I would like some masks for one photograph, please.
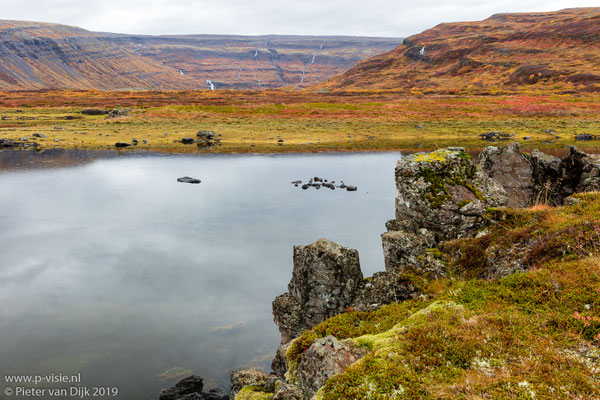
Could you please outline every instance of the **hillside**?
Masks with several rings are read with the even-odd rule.
[[[392,51],[363,61],[342,75],[324,84],[324,88],[346,91],[377,90],[419,93],[487,93],[523,91],[588,92],[600,91],[600,8],[579,8],[543,13],[499,14],[478,22],[445,23],[405,39],[402,45]]]
[[[114,90],[141,89],[167,90],[211,88],[208,79],[217,88],[271,88],[291,85],[296,86],[320,82],[346,70],[359,61],[393,48],[402,40],[379,38],[278,36],[253,37],[208,35],[186,36],[145,36],[96,33],[75,27],[45,23],[14,21],[0,21],[0,90],[73,89],[91,89]]]

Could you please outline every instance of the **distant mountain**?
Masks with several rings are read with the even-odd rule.
[[[75,27],[46,23],[0,20],[0,90],[67,89],[92,89],[115,90],[142,89],[195,89],[222,88],[241,89],[274,88],[284,86],[303,86],[321,82],[345,71],[360,61],[379,53],[389,51],[401,43],[402,39],[387,38],[314,36],[243,36],[221,35],[155,36],[96,33]]]
[[[343,91],[383,91],[448,93],[467,92],[493,93],[497,91],[552,90],[560,92],[600,92],[600,8],[579,8],[543,13],[498,14],[480,22],[445,23],[405,39],[402,45],[391,51],[361,62],[345,73],[325,83],[321,87]]]

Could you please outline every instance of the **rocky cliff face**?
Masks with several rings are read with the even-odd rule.
[[[107,90],[138,89],[253,89],[272,88],[290,85],[299,86],[320,82],[346,70],[361,60],[391,49],[399,44],[400,39],[348,37],[254,36],[199,35],[195,36],[156,36],[122,35],[90,32],[79,28],[55,24],[0,20],[0,56],[3,62],[0,66],[0,90],[65,89],[103,89]]]

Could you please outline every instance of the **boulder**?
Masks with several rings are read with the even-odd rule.
[[[181,141],[182,144],[191,144],[195,143],[195,140],[192,138],[185,137],[187,138],[182,138]]]
[[[535,183],[533,177],[533,168],[530,161],[521,151],[519,143],[510,143],[503,147],[490,146],[484,149],[480,154],[477,160],[478,167],[490,178],[500,185],[505,190],[508,201],[507,205],[513,207],[527,207],[530,205]]]
[[[179,381],[173,388],[162,390],[158,398],[161,400],[225,400],[229,398],[227,395],[220,394],[215,389],[208,392],[202,392],[203,388],[203,379],[195,374]]]
[[[359,263],[358,251],[343,247],[332,241],[325,239],[319,239],[313,244],[306,246],[294,246],[292,278],[288,286],[288,293],[277,297],[273,303],[273,312],[275,322],[279,327],[282,337],[282,344],[299,335],[303,330],[311,328],[326,319],[343,312],[350,305],[363,277]]]
[[[177,179],[178,182],[194,184],[198,184],[201,183],[201,180],[187,176],[185,176]]]
[[[121,117],[129,115],[129,114],[131,110],[130,108],[122,108],[124,109],[119,108],[115,108],[115,109],[109,111],[107,117],[104,119],[109,119]]]
[[[121,142],[116,142],[115,145],[115,147],[119,148],[123,148],[128,147],[133,145],[131,143]]]
[[[298,364],[296,374],[299,381],[299,385],[309,398],[313,396],[325,383],[327,379],[331,378],[335,375],[343,372],[353,363],[364,357],[369,351],[366,349],[358,346],[350,339],[341,342],[331,335],[326,337],[315,340],[302,356]]]
[[[214,140],[215,136],[215,134],[213,131],[201,130],[196,133],[196,136],[199,141],[209,141]]]
[[[105,115],[109,113],[109,111],[100,109],[85,109],[81,111],[81,114],[88,115]]]
[[[230,400],[234,400],[239,391],[248,386],[259,388],[265,392],[274,393],[276,384],[280,380],[276,375],[268,374],[262,371],[254,369],[246,369],[242,370],[234,371],[230,374],[230,391],[229,396]]]

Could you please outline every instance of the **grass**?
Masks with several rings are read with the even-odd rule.
[[[492,223],[487,234],[477,239],[463,239],[442,247],[437,255],[445,258],[452,270],[446,278],[427,281],[422,286],[426,297],[386,306],[376,311],[364,313],[349,312],[330,319],[306,332],[289,347],[288,361],[293,376],[294,365],[315,338],[331,334],[339,338],[354,338],[356,343],[370,350],[366,357],[352,365],[343,373],[330,378],[317,395],[317,399],[558,399],[600,399],[600,249],[597,225],[600,208],[600,193],[577,194],[578,204],[561,207],[539,206],[524,210],[500,209],[490,210],[488,217]],[[533,242],[527,250],[538,252],[523,271],[493,279],[482,279],[478,264],[494,248],[506,253],[517,242]]]
[[[192,145],[183,145],[178,141],[185,137],[194,137],[197,130],[211,130],[222,135],[222,144],[207,151],[213,152],[268,152],[369,151],[379,150],[426,149],[457,145],[476,150],[491,144],[480,139],[479,134],[494,130],[510,133],[526,148],[552,149],[575,143],[574,136],[579,133],[594,133],[600,131],[600,105],[590,96],[564,96],[554,95],[530,97],[524,96],[382,96],[376,95],[336,96],[324,94],[273,92],[221,92],[219,96],[204,92],[144,92],[140,93],[74,92],[24,92],[0,94],[0,137],[14,139],[27,137],[38,142],[42,148],[72,148],[99,149],[114,148],[114,142],[137,139],[139,143],[135,149],[181,152],[207,152]],[[104,115],[96,116],[82,115],[81,110],[88,108],[111,109],[118,105],[132,108],[128,116],[106,119]],[[588,148],[595,146],[594,142],[578,142],[579,147]],[[47,138],[32,138],[33,133],[42,133]]]

